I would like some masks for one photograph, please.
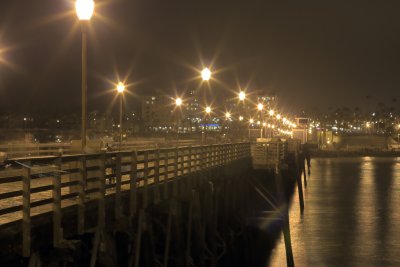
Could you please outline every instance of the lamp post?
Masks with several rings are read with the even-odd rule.
[[[246,95],[244,91],[240,91],[242,92],[239,92],[238,96],[240,101],[244,101],[246,97]]]
[[[86,146],[87,116],[87,56],[87,38],[86,34],[87,30],[87,25],[93,14],[94,10],[94,2],[91,0],[77,0],[75,3],[76,12],[81,24],[82,42],[82,111],[81,140],[81,148],[82,152],[85,150]]]
[[[226,124],[225,125],[225,138],[227,138],[228,134],[228,129],[230,128],[228,128],[230,117],[231,119],[231,114],[230,112],[226,112],[225,115]]]
[[[254,119],[251,118],[249,121],[249,129],[248,127],[249,133],[249,141],[251,137],[251,133],[250,128],[253,123],[254,123]]]
[[[269,115],[271,118],[271,123],[273,123],[272,117],[274,116],[275,112],[274,110],[270,109],[268,113],[269,113]],[[270,136],[272,139],[273,135],[273,131],[271,127],[270,132]]]
[[[117,91],[119,95],[120,103],[119,121],[119,148],[121,151],[122,137],[122,116],[123,98],[123,93],[125,89],[125,87],[123,83],[121,82],[119,82],[117,87]]]
[[[181,98],[179,97],[175,99],[175,104],[176,108],[180,108],[183,102]],[[179,141],[179,135],[180,119],[180,115],[179,113],[177,124],[177,141]]]
[[[260,102],[257,106],[257,108],[260,113],[260,118],[263,122],[264,119],[263,118],[263,111],[264,105],[261,103]],[[261,125],[260,134],[260,138],[263,138],[263,129]]]
[[[201,72],[201,76],[203,81],[209,81],[211,77],[211,73],[210,69],[206,67],[207,68],[204,68]]]
[[[205,118],[206,116],[205,123],[207,122],[207,118],[211,113],[211,108],[212,107],[208,106],[205,109],[205,114],[206,112]],[[207,128],[205,124],[203,126],[204,137],[204,141],[202,142],[207,143]]]

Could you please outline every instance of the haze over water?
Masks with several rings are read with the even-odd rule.
[[[364,266],[400,266],[400,158],[384,158],[364,157],[355,158],[312,159],[312,173],[308,180],[308,187],[304,190],[305,206],[304,216],[300,214],[297,191],[295,193],[290,209],[290,226],[295,264],[297,266]],[[272,255],[269,266],[275,267],[286,266],[285,248],[282,235]]]

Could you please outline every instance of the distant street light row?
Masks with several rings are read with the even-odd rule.
[[[87,36],[86,38],[87,30],[87,25],[93,14],[95,6],[94,1],[90,0],[76,0],[75,4],[76,12],[81,24],[82,42],[82,114],[81,147],[82,151],[85,151],[86,145],[87,119]],[[119,126],[120,130],[120,135],[119,140],[121,146],[122,138],[122,115],[123,95],[125,88],[124,83],[119,82],[117,86],[117,91],[120,96],[120,122]],[[208,81],[212,78],[212,73],[210,69],[206,67],[201,72],[201,77],[203,81]],[[246,93],[242,90],[238,95],[239,101],[244,101],[246,98]],[[183,99],[179,97],[175,99],[175,106],[180,107],[183,103]],[[291,127],[295,127],[295,125],[285,118],[283,118],[283,123]],[[263,114],[264,107],[263,103],[259,103],[256,108]],[[210,106],[206,106],[205,112],[208,116],[212,110]],[[230,119],[232,115],[230,112],[226,112],[225,115],[226,119]],[[273,118],[275,111],[271,109],[268,114]],[[282,118],[279,113],[276,117],[278,121]],[[243,121],[245,117],[240,116],[238,121]],[[250,124],[254,123],[254,119],[249,119]],[[263,126],[267,125],[264,121]]]

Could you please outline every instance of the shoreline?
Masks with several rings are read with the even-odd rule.
[[[312,151],[311,155],[312,155],[313,158],[317,158],[338,157],[400,157],[400,151],[324,151],[318,150],[320,151]]]

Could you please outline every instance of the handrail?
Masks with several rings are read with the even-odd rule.
[[[137,207],[136,192],[138,188],[144,188],[144,206],[148,205],[148,190],[150,186],[155,186],[157,192],[164,191],[164,198],[166,194],[165,187],[169,181],[194,173],[229,164],[238,160],[250,157],[250,143],[235,143],[233,144],[183,146],[185,147],[148,149],[136,151],[105,152],[101,153],[36,157],[19,159],[19,168],[0,171],[0,225],[17,221],[23,219],[23,255],[30,255],[30,238],[31,218],[42,213],[53,212],[53,233],[55,243],[60,242],[61,234],[61,209],[72,205],[78,207],[78,232],[82,233],[84,229],[86,203],[90,201],[98,201],[99,213],[99,225],[104,219],[105,199],[111,197],[115,198],[115,216],[117,220],[121,215],[121,194],[127,192],[129,196],[129,212],[128,216],[132,217],[136,213]]]

